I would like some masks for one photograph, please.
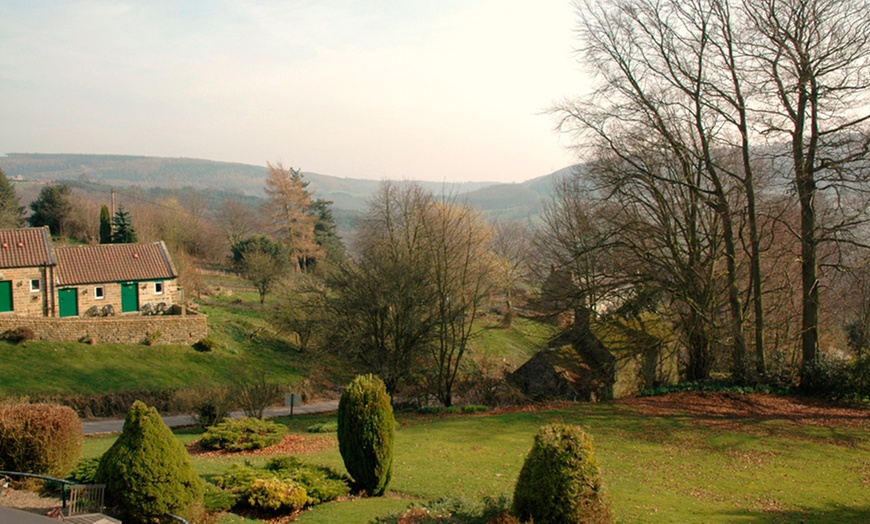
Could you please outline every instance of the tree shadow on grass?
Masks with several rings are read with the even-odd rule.
[[[860,507],[827,506],[822,508],[805,508],[790,510],[756,511],[736,511],[724,512],[723,514],[734,518],[734,522],[761,524],[790,524],[794,523],[817,524],[863,524],[870,523],[870,506]]]

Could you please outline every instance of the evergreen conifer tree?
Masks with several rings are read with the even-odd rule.
[[[127,243],[137,243],[137,236],[132,223],[132,219],[129,213],[121,205],[119,207],[112,222],[114,231],[112,232],[111,239],[112,243],[120,244]]]
[[[72,193],[70,186],[63,184],[47,185],[42,188],[37,199],[30,204],[31,214],[27,220],[32,227],[48,226],[52,235],[62,235],[67,233],[66,229],[73,212]]]
[[[100,227],[99,231],[100,239],[100,244],[107,244],[112,243],[112,228],[110,211],[107,205],[103,205],[101,209],[100,218]]]

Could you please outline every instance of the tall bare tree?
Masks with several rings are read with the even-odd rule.
[[[759,150],[775,151],[784,140],[791,145],[790,161],[802,210],[800,227],[803,292],[803,361],[811,362],[818,350],[818,299],[817,246],[824,236],[844,240],[845,226],[854,227],[864,209],[849,197],[835,200],[840,219],[834,220],[836,235],[820,234],[814,210],[820,173],[826,181],[824,189],[842,195],[867,181],[864,170],[868,141],[864,125],[869,117],[858,113],[867,85],[868,26],[867,1],[745,0],[740,4],[726,0],[616,0],[580,4],[582,55],[599,77],[599,87],[591,101],[564,103],[560,108],[562,128],[595,138],[596,155],[617,155],[632,170],[651,147],[660,148],[684,175],[672,179],[659,171],[648,172],[661,184],[678,184],[693,192],[698,203],[716,212],[724,258],[732,368],[735,378],[743,379],[749,375],[743,295],[751,301],[755,325],[753,370],[764,375],[764,315],[755,169]],[[748,280],[741,280],[740,259],[749,261]],[[637,148],[627,150],[625,138],[631,136]],[[748,234],[740,228],[747,223]]]
[[[818,264],[818,245],[827,238],[843,238],[844,228],[853,228],[858,221],[866,220],[863,206],[849,207],[846,193],[865,190],[870,172],[866,163],[869,145],[867,101],[870,84],[870,5],[864,0],[745,0],[742,5],[751,32],[745,51],[756,63],[756,84],[764,103],[760,110],[762,130],[773,141],[782,140],[788,144],[793,183],[800,203],[800,216],[802,309],[801,350],[804,367],[818,357],[820,306]],[[817,205],[820,193],[846,205],[837,207],[842,213],[822,230],[818,222]]]
[[[429,263],[430,271],[429,278],[435,294],[434,313],[434,342],[431,346],[435,372],[431,374],[432,388],[441,402],[448,407],[452,405],[455,385],[464,358],[470,349],[470,343],[478,321],[478,312],[485,299],[490,295],[492,283],[490,276],[494,269],[494,257],[489,249],[491,230],[483,221],[479,212],[450,198],[446,198],[442,201],[434,201],[425,211],[425,258]]]
[[[494,223],[491,244],[491,249],[495,258],[495,279],[499,282],[500,292],[504,294],[505,308],[502,323],[502,327],[511,327],[514,315],[514,308],[513,297],[519,282],[530,273],[529,262],[533,255],[532,246],[532,237],[530,229],[523,224],[515,221],[505,221],[499,220]]]
[[[377,374],[383,379],[389,392],[393,394],[400,385],[408,383],[417,370],[414,365],[422,362],[433,336],[435,294],[430,281],[430,270],[424,247],[425,237],[425,211],[431,204],[431,197],[418,185],[383,182],[373,197],[360,229],[356,260],[345,262],[330,275],[329,284],[334,293],[328,304],[335,324],[331,329],[331,346],[363,370]]]

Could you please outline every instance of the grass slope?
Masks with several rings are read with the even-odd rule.
[[[245,296],[247,303],[222,305],[201,307],[209,317],[210,336],[218,341],[218,349],[208,353],[199,352],[187,345],[139,345],[64,343],[33,341],[20,344],[0,343],[0,377],[0,396],[19,396],[45,394],[66,395],[95,395],[125,391],[189,388],[231,383],[243,373],[261,373],[278,383],[293,384],[304,380],[313,364],[313,355],[299,352],[291,340],[275,332],[268,324],[266,311],[250,304],[257,298]]]

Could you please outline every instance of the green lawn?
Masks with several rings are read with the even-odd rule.
[[[374,516],[391,514],[411,503],[445,497],[479,498],[510,493],[536,430],[545,423],[556,421],[582,425],[593,436],[610,500],[619,522],[664,523],[676,522],[845,523],[870,522],[870,422],[867,417],[850,427],[807,426],[784,420],[728,419],[728,424],[720,424],[721,420],[682,416],[644,416],[618,403],[606,404],[579,404],[543,411],[500,414],[433,416],[400,414],[391,495],[387,498],[336,502],[317,507],[299,517],[302,523],[339,522],[369,522]],[[245,458],[197,458],[193,460],[199,472],[208,478]],[[336,445],[328,450],[299,457],[344,471]],[[293,432],[304,432],[306,425],[328,418],[322,415],[284,420]],[[94,457],[109,445],[111,438],[87,439],[86,454]],[[221,523],[251,522],[228,516]],[[179,436],[188,443],[197,437],[188,432]],[[262,462],[262,457],[249,457],[250,462]]]

